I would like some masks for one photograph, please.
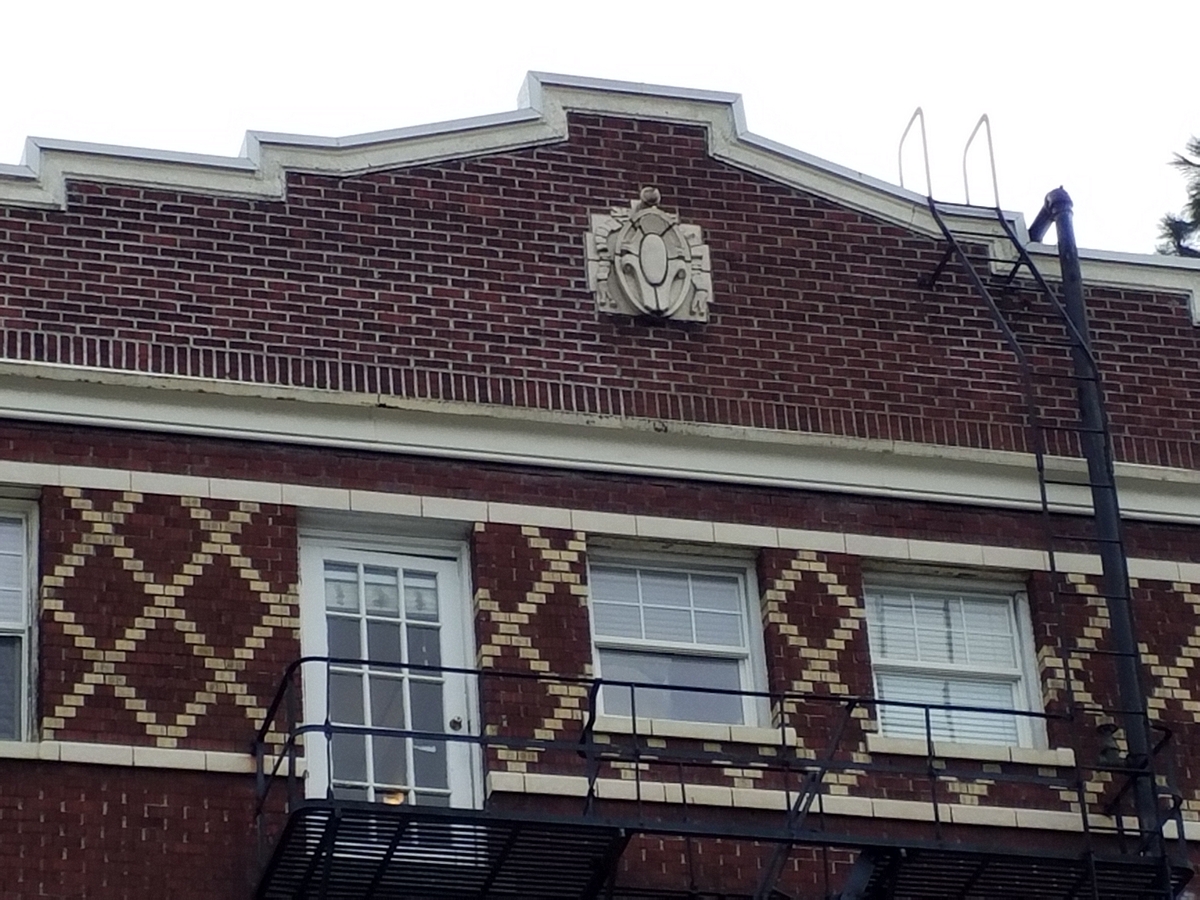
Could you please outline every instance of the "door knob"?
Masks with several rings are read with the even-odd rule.
[[[449,723],[449,727],[451,730],[456,732],[462,730],[463,722],[460,717],[453,717]]]

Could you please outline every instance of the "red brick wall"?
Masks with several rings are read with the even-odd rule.
[[[694,879],[695,886],[709,891],[748,894],[755,890],[775,851],[774,845],[758,845],[743,841],[725,841],[717,839],[686,839],[653,835],[634,837],[620,863],[620,883],[646,889],[679,890],[688,886],[688,878]],[[814,848],[800,847],[792,850],[776,886],[792,897],[823,897],[827,888],[841,885],[855,855],[849,850],[830,849],[826,855]],[[824,879],[827,862],[829,871],[829,883]]]
[[[748,425],[854,436],[1012,449],[1024,446],[1015,367],[980,303],[953,274],[934,292],[916,287],[940,257],[939,243],[710,159],[701,128],[574,115],[568,143],[345,179],[290,175],[286,202],[250,201],[90,183],[71,184],[67,211],[0,208],[0,349],[5,357],[520,406]],[[1109,380],[1108,398],[1120,456],[1131,461],[1195,467],[1200,394],[1200,334],[1190,322],[1184,296],[1095,288],[1089,291],[1097,351]],[[589,213],[627,204],[643,183],[660,186],[666,207],[703,228],[712,251],[715,304],[707,326],[656,325],[598,316],[584,281],[583,240]],[[1069,396],[1059,389],[1049,406],[1070,412]]]
[[[0,208],[0,357],[506,405],[1005,449],[1025,446],[1015,369],[989,319],[956,275],[935,292],[916,287],[941,254],[937,243],[710,159],[698,128],[573,115],[569,143],[352,179],[291,175],[286,202],[251,201],[75,182],[66,211]],[[45,737],[243,751],[285,665],[299,653],[291,628],[297,582],[295,509],[118,492],[46,489],[42,503],[41,711]],[[0,459],[253,479],[1008,546],[1039,546],[1043,533],[1038,516],[933,504],[198,439],[3,422]],[[0,761],[0,897],[245,897],[252,879],[251,784],[245,777]],[[1121,459],[1199,468],[1200,340],[1181,296],[1091,288],[1088,297]],[[475,531],[472,552],[478,640],[498,668],[587,675],[586,535],[490,524]],[[654,324],[597,316],[584,282],[582,239],[589,213],[624,204],[648,182],[663,190],[664,206],[703,228],[713,256],[714,318],[706,326]],[[863,578],[858,558],[767,550],[758,558],[771,688],[863,693],[871,688],[864,632],[852,625]],[[1144,581],[1138,588],[1139,629],[1148,651],[1147,683],[1183,749],[1200,742],[1186,649],[1200,622],[1194,587]],[[1044,580],[1033,579],[1033,615],[1046,680],[1065,649],[1102,619],[1082,580],[1054,603]],[[482,694],[486,716],[514,733],[570,732],[577,694],[507,687]],[[1128,547],[1134,555],[1200,561],[1200,528],[1131,522]],[[692,848],[701,875],[717,887],[752,882],[762,852],[706,842]],[[636,842],[625,865],[631,878],[676,885],[687,853],[679,841],[652,839]],[[835,782],[847,792],[920,797],[919,780],[902,775]],[[816,749],[832,718],[808,704],[780,712]],[[1096,702],[1112,704],[1112,681],[1095,659],[1078,675]],[[1067,807],[1067,798],[1034,799],[1002,784],[977,802]],[[1200,771],[1185,752],[1180,768],[1190,813],[1200,813]],[[509,771],[579,762],[536,755],[492,757]],[[807,857],[784,883],[821,890]],[[1074,727],[1051,735],[1091,753],[1088,732]],[[1068,418],[1071,398],[1059,390],[1050,405]],[[1184,689],[1167,681],[1186,668]],[[732,784],[747,773],[710,776]]]
[[[179,441],[100,430],[85,433],[44,426],[11,426],[4,431],[0,455],[51,462],[122,465],[199,475],[295,479],[311,483],[529,502],[558,502],[622,512],[721,517],[751,522],[1019,545],[1037,544],[1041,528],[1035,516],[885,500],[459,464],[361,453],[348,454],[210,440]],[[42,503],[42,559],[43,587],[49,605],[42,619],[42,713],[49,717],[94,667],[66,625],[76,625],[101,648],[113,647],[124,624],[155,601],[143,585],[168,583],[216,533],[227,533],[275,592],[286,593],[296,581],[295,509],[153,495],[129,498],[119,492],[46,489]],[[580,591],[586,582],[586,536],[570,531],[490,523],[475,530],[471,549],[479,644],[501,647],[495,667],[583,676],[590,660],[587,618]],[[766,549],[758,561],[771,688],[783,689],[809,682],[819,691],[870,692],[864,632],[843,622],[861,597],[861,559],[845,555]],[[110,674],[125,676],[160,722],[175,722],[207,670],[176,629],[154,628]],[[177,601],[224,659],[255,624],[240,616],[259,602],[230,554],[216,554]],[[1192,631],[1200,628],[1200,612],[1185,586],[1143,580],[1138,589],[1139,628],[1153,661],[1145,673],[1151,693],[1162,687],[1165,668],[1180,668]],[[1044,578],[1030,584],[1038,650],[1055,656],[1096,624],[1097,600],[1086,579],[1069,583],[1052,602]],[[108,683],[98,683],[71,719],[52,731],[61,739],[153,744],[157,739]],[[504,715],[511,734],[573,733],[572,694],[523,688],[507,695],[483,693],[488,721]],[[254,722],[231,696],[219,695],[177,745],[239,751],[246,747]],[[1189,699],[1170,691],[1159,714],[1177,730],[1181,782],[1190,815],[1200,812],[1200,779],[1186,750],[1200,738]],[[237,676],[262,703],[298,649],[287,629],[280,629]],[[927,783],[918,776],[899,774],[834,782],[851,794],[910,799],[926,798]],[[1198,546],[1196,528],[1141,524],[1133,529],[1138,545],[1175,558]],[[1069,809],[1070,797],[998,783],[977,799],[978,804]],[[717,882],[731,885],[757,865],[755,852],[708,846],[701,853],[706,872],[725,871]],[[834,718],[811,702],[786,713],[815,753],[823,747]],[[581,761],[573,754],[491,757],[496,769],[580,772]],[[665,877],[681,846],[641,842],[629,866]],[[1093,658],[1079,674],[1096,703],[1115,702],[1107,662]],[[1052,743],[1076,746],[1085,761],[1094,757],[1093,721],[1085,716],[1081,724],[1052,731]],[[110,833],[88,846],[106,848],[82,859],[90,883],[104,884],[109,876],[97,874],[115,854]],[[46,793],[21,802],[29,815],[59,808],[55,798]],[[717,772],[694,779],[736,785],[748,774]],[[25,854],[45,870],[48,840]],[[791,876],[810,886],[818,868],[805,864]],[[238,532],[220,532],[200,523],[230,522],[237,512]],[[861,749],[861,720],[847,732],[853,750]],[[1097,798],[1113,789],[1110,781],[1088,785]],[[833,648],[834,660],[802,653]],[[141,869],[129,869],[126,880],[150,877]],[[203,851],[223,862],[229,855],[218,848]],[[767,608],[773,598],[780,603],[781,620]],[[151,581],[135,580],[134,571],[150,572]],[[725,860],[724,854],[741,854],[741,865]],[[620,777],[620,771],[606,765],[604,775]],[[1045,680],[1059,674],[1044,666]]]
[[[252,777],[158,770],[0,760],[0,899],[55,898],[59,900],[143,900],[154,897],[206,900],[242,900],[251,895],[256,859],[253,819],[254,786]]]
[[[587,573],[584,534],[559,529],[478,523],[475,528],[471,550],[479,665],[485,674],[480,683],[483,723],[493,735],[510,735],[535,740],[570,740],[579,734],[588,691],[581,681],[592,675],[590,631],[586,598]],[[523,772],[542,755],[535,748],[515,746],[493,748],[488,764],[502,771]],[[521,677],[506,677],[504,673],[565,676],[571,680],[555,683]]]
[[[243,555],[280,594],[296,583],[296,512],[293,508],[113,492],[46,489],[42,503],[43,619],[43,712],[48,717],[94,668],[74,639],[92,637],[98,648],[113,647],[125,623],[156,603],[144,584],[168,584],[220,532],[238,545],[239,554],[217,553],[177,598],[178,607],[225,659],[256,623],[240,616],[260,601],[239,569]],[[477,637],[498,669],[586,676],[591,656],[585,605],[587,537],[577,532],[491,523],[475,527],[471,551]],[[758,558],[770,687],[841,695],[870,693],[869,656],[861,620],[862,559],[842,554],[767,549]],[[33,837],[26,820],[46,825],[121,783],[119,771],[92,766],[60,780],[81,798],[61,799],[49,786],[49,764],[10,763],[25,766],[35,791],[12,807],[0,801],[1,828],[22,850],[21,878],[57,878],[46,894],[71,897],[70,871],[93,892],[153,878],[143,857],[123,863],[126,833],[105,830],[62,873],[47,862],[61,838]],[[173,626],[149,629],[110,673],[124,676],[159,722],[175,721],[208,669]],[[194,808],[170,791],[146,807],[161,807],[167,843],[184,838],[172,822],[217,815],[194,855],[208,869],[197,896],[241,896],[245,867],[225,868],[229,859],[244,860],[227,849],[226,834],[243,834],[251,803],[249,787],[226,807]],[[498,478],[498,491],[525,490],[520,499],[535,500],[547,483],[589,486],[623,511],[704,513],[710,486],[637,481],[521,471]],[[1193,629],[1200,635],[1200,605],[1183,585],[1144,581],[1138,586],[1139,624],[1151,660],[1146,675],[1151,692],[1167,684],[1153,666],[1179,668]],[[504,735],[574,735],[578,694],[499,682],[483,692],[484,717]],[[768,522],[821,521],[838,511],[886,532],[903,534],[906,521],[940,534],[925,505],[796,494],[778,495],[762,514]],[[1044,578],[1034,578],[1030,587],[1037,646],[1044,661],[1096,627],[1100,613],[1088,579],[1071,580],[1054,599]],[[98,683],[69,719],[51,730],[60,739],[146,743],[158,741],[109,683]],[[268,452],[258,474],[282,465],[321,480],[337,476],[376,488],[437,470],[417,461],[356,455],[357,466],[334,458],[321,470],[309,450]],[[230,696],[221,695],[175,740],[179,746],[243,751],[255,722]],[[706,884],[743,885],[761,863],[762,851],[704,842],[692,849]],[[264,704],[285,665],[299,652],[289,629],[281,627],[236,676]],[[1190,813],[1200,812],[1200,781],[1186,750],[1200,737],[1188,699],[1170,692],[1159,714],[1178,731],[1182,784]],[[929,784],[917,774],[830,778],[841,794],[924,800]],[[637,841],[625,866],[631,877],[672,879],[682,870],[680,841]],[[973,796],[979,805],[1069,809],[1070,796],[1000,782]],[[782,712],[814,754],[824,748],[836,719],[823,704],[801,703]],[[578,755],[493,754],[488,765],[510,771],[582,771]],[[199,467],[237,469],[248,448],[212,441],[194,443]],[[1106,661],[1094,657],[1081,672],[1083,688],[1101,705],[1115,702]],[[1085,762],[1094,757],[1093,722],[1086,715],[1079,724],[1052,733],[1052,743],[1078,747]],[[989,522],[1008,522],[1014,538],[1030,527],[1026,517],[959,510],[960,524],[975,523],[980,541]],[[780,787],[778,779],[720,771],[690,776],[697,781],[756,787]],[[803,854],[784,884],[818,888],[820,866]],[[96,446],[153,459],[135,437],[97,434]],[[845,739],[850,752],[862,752],[864,718],[853,721]],[[486,481],[483,472],[458,468],[460,485]],[[150,791],[163,774],[130,774]],[[1110,781],[1088,785],[1097,798],[1113,789]],[[752,509],[737,502],[737,491],[721,489],[734,509]],[[120,804],[141,803],[139,794],[121,793]],[[962,795],[942,784],[944,803]],[[71,454],[71,442],[60,442],[53,453]],[[233,531],[214,530],[212,523],[237,523]],[[621,771],[605,764],[605,777],[621,777]],[[183,784],[204,776],[181,775]]]
[[[394,457],[264,447],[255,469],[261,478],[305,476],[320,483],[544,502],[547,497],[616,511],[704,517],[712,511],[753,522],[941,539],[1034,545],[1041,539],[1037,517],[924,504],[635,479],[456,465]],[[195,697],[205,664],[174,627],[149,629],[128,658],[100,673],[75,640],[87,636],[108,650],[153,599],[108,543],[95,543],[93,552],[62,585],[48,580],[44,596],[64,609],[47,609],[43,618],[42,715],[54,720],[67,695],[75,695],[76,715],[46,726],[61,739],[162,742],[241,751],[254,721],[231,695],[218,695],[180,736],[147,727],[174,725]],[[590,657],[586,610],[578,600],[587,576],[584,536],[564,531],[489,524],[476,531],[472,555],[477,601],[485,590],[499,617],[480,607],[478,643],[498,648],[495,667],[564,674],[585,675]],[[769,550],[760,557],[761,589],[783,591],[782,619],[764,616],[771,687],[870,692],[865,635],[857,629],[845,640],[844,613],[832,589],[851,599],[861,596],[861,575],[854,557]],[[1191,735],[1194,698],[1162,680],[1189,663],[1187,639],[1200,618],[1184,587],[1145,582],[1138,594],[1139,625],[1154,661],[1147,670],[1147,686],[1165,690],[1161,715]],[[115,531],[157,582],[169,582],[208,534],[180,498],[143,497]],[[226,659],[254,627],[246,615],[261,601],[224,557],[215,560],[179,600],[188,617]],[[1047,586],[1035,578],[1033,612],[1045,683],[1066,678],[1046,657],[1066,658],[1065,652],[1102,611],[1097,597],[1072,584],[1051,603]],[[82,515],[110,516],[121,495],[96,491],[76,498],[47,489],[43,506],[43,574],[51,578],[95,524]],[[240,524],[242,551],[280,593],[295,583],[295,510],[264,507]],[[87,446],[106,459],[154,461],[166,441],[99,432],[46,444],[43,459],[81,460]],[[166,463],[190,457],[187,474],[227,475],[246,471],[257,448],[230,442],[188,441],[166,453]],[[262,707],[297,649],[286,628],[280,629],[237,677]],[[1198,545],[1196,528],[1143,524],[1131,529],[1134,549],[1163,547],[1172,557]],[[1116,706],[1107,657],[1094,657],[1072,675],[1101,706]],[[544,730],[547,721],[571,725],[557,694],[541,709],[521,702],[532,727]],[[115,688],[132,687],[155,721],[142,721]],[[239,504],[203,500],[214,520],[225,521]],[[241,597],[243,602],[215,608],[193,601],[199,597]],[[829,650],[831,639],[841,643],[833,664],[804,653]],[[32,428],[22,428],[24,440],[11,442],[8,452],[32,446]],[[538,585],[555,564],[562,567],[555,580],[547,593]],[[1073,745],[1082,739],[1051,724],[1052,735]],[[1047,690],[1052,709],[1061,709],[1062,690]],[[805,642],[789,645],[783,624]],[[532,591],[545,598],[524,612]],[[61,429],[41,429],[44,440]]]
[[[41,500],[42,622],[39,676],[43,734],[49,738],[248,752],[256,729],[287,665],[299,655],[296,628],[297,553],[294,509],[247,503],[105,491],[47,488]]]

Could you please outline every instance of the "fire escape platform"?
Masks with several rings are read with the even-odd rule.
[[[531,900],[684,900],[751,900],[748,894],[662,889],[619,884],[619,861],[632,835],[640,832],[666,834],[672,830],[662,826],[648,829],[549,815],[500,815],[483,811],[329,801],[307,801],[290,815],[258,887],[258,900],[314,898],[333,900],[442,900],[527,898]],[[743,836],[750,841],[856,846],[863,849],[838,900],[994,900],[1005,897],[1026,900],[1154,900],[1177,895],[1191,878],[1191,870],[1177,865],[1168,870],[1161,859],[1131,856],[1098,858],[1042,852],[985,853],[970,847],[840,839],[830,834],[770,834],[770,829]],[[787,897],[785,893],[769,891],[771,898]],[[739,829],[723,829],[726,839]]]
[[[675,747],[650,746],[636,732],[624,739],[597,741],[590,712],[579,739],[418,732],[390,727],[379,733],[405,740],[460,740],[490,749],[544,750],[558,771],[587,781],[586,796],[524,794],[519,803],[503,798],[480,809],[303,798],[297,738],[327,726],[289,724],[286,750],[268,752],[271,722],[299,666],[291,668],[255,745],[259,779],[258,827],[262,873],[256,896],[261,900],[518,900],[785,900],[798,883],[814,887],[824,874],[822,893],[841,888],[836,900],[1171,900],[1191,879],[1177,791],[1160,794],[1159,816],[1175,823],[1178,847],[1170,853],[1160,831],[1129,830],[1119,801],[1132,792],[1124,787],[1104,804],[1112,826],[1082,805],[1078,829],[1051,834],[1025,829],[960,825],[939,816],[946,780],[985,780],[1045,791],[1053,797],[1082,784],[1082,771],[1003,771],[950,764],[931,755],[935,742],[927,727],[928,760],[863,760],[840,750],[843,732],[859,710],[890,702],[927,710],[911,702],[823,695],[780,695],[778,704],[814,702],[841,712],[824,753],[816,759],[783,749],[767,757],[683,743]],[[911,778],[919,798],[919,779],[927,778],[930,818],[900,822],[825,812],[824,775],[850,770]],[[755,765],[792,799],[775,809],[715,807],[686,803],[691,774]],[[688,843],[685,867],[661,885],[632,860],[642,843],[659,839],[732,842],[744,848],[747,867],[727,877],[704,860],[695,866]],[[599,796],[607,766],[625,762],[635,774],[621,799]],[[564,677],[490,671],[478,676],[562,684]],[[666,797],[666,785],[677,785],[679,803],[643,801],[641,795]],[[602,684],[580,680],[593,711]],[[287,792],[271,798],[272,784]]]
[[[259,900],[291,900],[308,897],[330,900],[387,900],[487,898],[527,898],[535,900],[596,897],[629,839],[621,828],[567,821],[500,818],[473,811],[339,802],[311,802],[291,814],[257,890]]]
[[[1158,900],[1167,894],[1167,872],[1160,859],[1128,857],[1091,860],[1027,854],[984,854],[948,848],[868,850],[861,856],[839,900],[992,900],[1003,897],[1031,900]],[[1169,869],[1170,895],[1175,896],[1191,878],[1191,870],[1176,866]]]

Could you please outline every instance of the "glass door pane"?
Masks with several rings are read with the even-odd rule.
[[[462,666],[464,654],[458,622],[444,622],[448,599],[457,589],[457,570],[452,562],[346,550],[323,550],[314,558],[305,559],[305,592],[316,578],[320,585],[320,644],[305,652],[335,658],[322,673],[320,694],[328,707],[315,711],[306,681],[306,716],[329,721],[335,732],[328,744],[318,736],[324,760],[313,759],[313,768],[339,798],[436,806],[472,805],[471,745],[441,738],[462,728],[468,720],[466,682],[462,675],[447,676],[441,666]]]

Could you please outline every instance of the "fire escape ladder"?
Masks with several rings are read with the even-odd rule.
[[[1150,746],[1152,724],[1148,715],[1117,496],[1112,439],[1104,406],[1100,372],[1090,344],[1067,194],[1060,189],[1052,193],[1030,230],[1037,241],[1052,222],[1058,225],[1063,296],[1048,284],[1002,209],[941,204],[929,198],[928,207],[947,244],[943,257],[921,285],[932,290],[954,262],[984,304],[1018,364],[1028,443],[1035,460],[1040,510],[1044,526],[1050,583],[1056,600],[1077,602],[1085,590],[1107,606],[1112,647],[1083,642],[1062,650],[1066,710],[1077,723],[1083,714],[1100,723],[1105,749],[1097,766],[1081,764],[1081,768],[1111,779],[1120,786],[1099,817],[1084,802],[1084,775],[1079,773],[1080,812],[1088,839],[1115,834],[1123,852],[1162,873],[1152,880],[1158,887],[1136,896],[1169,899],[1176,895],[1162,827],[1170,819],[1181,829],[1177,802],[1155,775],[1155,759],[1170,737]],[[1120,694],[1118,710],[1102,710],[1094,702],[1083,707],[1075,696],[1075,664],[1081,657],[1094,665],[1109,659],[1115,667]],[[1059,566],[1069,553],[1076,572],[1079,553],[1101,559],[1100,590]],[[1097,862],[1080,897],[1111,897],[1104,887],[1107,869]],[[1136,825],[1131,830],[1120,807],[1131,798]],[[1006,276],[993,272],[1008,267]]]
[[[786,827],[787,834],[794,835],[803,831],[814,802],[818,802],[825,776],[833,763],[841,746],[842,739],[858,705],[853,699],[844,706],[840,720],[827,749],[815,766],[807,771],[797,796],[788,809]],[[759,882],[753,900],[771,900],[779,894],[775,889],[794,846],[794,841],[784,841],[776,846]]]

